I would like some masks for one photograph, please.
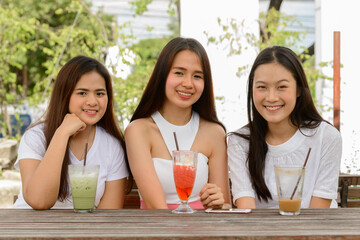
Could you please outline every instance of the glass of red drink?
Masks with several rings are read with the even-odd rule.
[[[192,213],[197,212],[191,208],[188,204],[188,199],[192,191],[196,175],[196,169],[198,154],[198,152],[187,150],[177,150],[172,152],[173,158],[173,169],[175,185],[178,195],[180,199],[181,203],[178,208],[175,209],[171,212],[176,213]]]

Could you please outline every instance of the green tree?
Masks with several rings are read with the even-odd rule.
[[[53,82],[60,67],[71,58],[77,55],[86,55],[104,62],[109,46],[119,46],[119,54],[123,56],[127,54],[127,49],[136,38],[122,30],[132,25],[127,21],[118,25],[113,17],[105,14],[101,11],[95,13],[91,12],[91,0],[59,0],[55,1],[41,0],[0,0],[0,63],[2,67],[0,71],[0,116],[1,120],[0,131],[4,137],[8,137],[12,135],[8,110],[8,106],[18,107],[25,101],[33,105],[46,102],[51,92]],[[163,45],[164,39],[140,41],[130,48],[138,57],[134,69],[134,73],[127,79],[113,78],[115,92],[114,96],[116,103],[116,112],[122,125],[129,119],[141,96],[144,87],[151,73],[157,57]],[[147,11],[147,7],[153,0],[136,0],[128,2],[134,6],[134,17]],[[174,16],[178,7],[178,0],[170,0],[168,10],[169,16]],[[172,23],[169,27],[174,30],[174,35],[178,35],[179,28],[178,23]]]
[[[0,5],[0,62],[1,66],[0,71],[0,118],[4,120],[0,126],[3,136],[11,136],[11,127],[9,123],[8,105],[17,106],[26,100],[33,104],[43,103],[51,91],[53,81],[60,67],[71,58],[77,55],[87,55],[101,60],[105,58],[109,46],[117,44],[117,38],[125,36],[119,34],[114,18],[101,12],[93,13],[90,9],[90,1],[84,0],[59,0],[55,1],[39,0],[1,0]]]

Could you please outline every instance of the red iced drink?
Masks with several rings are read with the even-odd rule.
[[[192,191],[196,174],[196,167],[192,166],[182,165],[174,165],[174,177],[176,189],[180,200],[187,200],[190,195]]]

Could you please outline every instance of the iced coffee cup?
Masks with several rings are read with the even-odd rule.
[[[279,207],[279,213],[282,215],[296,215],[300,214],[300,210],[302,197],[303,186],[305,170],[305,167],[301,166],[290,166],[278,165],[274,167],[277,188]]]
[[[72,195],[74,210],[76,212],[93,212],[94,208],[95,199],[98,179],[99,170],[100,166],[98,165],[85,165],[87,166],[79,165],[69,165],[68,168],[69,175]]]

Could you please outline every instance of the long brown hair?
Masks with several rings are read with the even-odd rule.
[[[317,110],[314,104],[304,70],[298,57],[291,49],[280,46],[274,46],[265,49],[257,56],[251,69],[248,80],[248,86],[247,111],[249,123],[247,125],[250,131],[250,135],[240,134],[233,132],[231,133],[247,139],[249,142],[249,151],[247,161],[253,187],[255,189],[258,199],[260,200],[268,201],[268,199],[272,199],[271,194],[267,186],[266,186],[264,178],[265,160],[268,148],[265,138],[268,128],[267,122],[260,114],[254,105],[253,98],[253,86],[254,74],[256,70],[260,65],[276,62],[284,66],[287,70],[291,72],[297,84],[297,91],[300,95],[296,100],[295,106],[290,116],[291,123],[298,128],[317,128],[323,119]]]
[[[192,109],[197,112],[202,118],[211,122],[214,122],[220,125],[225,129],[224,125],[218,120],[215,107],[211,70],[209,60],[206,52],[202,45],[197,40],[190,38],[184,38],[178,37],[173,39],[164,47],[159,56],[151,76],[140,101],[131,119],[131,121],[141,118],[145,118],[151,116],[151,114],[160,109],[164,102],[165,98],[165,86],[167,77],[176,55],[180,52],[186,50],[192,51],[199,56],[202,65],[204,76],[204,89],[202,94],[198,101],[192,105]]]
[[[44,133],[46,140],[46,149],[47,149],[56,130],[61,124],[66,114],[69,113],[69,102],[72,94],[77,83],[83,75],[92,71],[96,71],[98,73],[104,78],[108,97],[108,102],[105,114],[96,124],[100,126],[117,139],[121,145],[124,151],[126,161],[127,162],[124,138],[116,121],[113,109],[113,94],[111,78],[106,68],[97,60],[86,56],[77,56],[68,61],[60,70],[56,79],[54,85],[49,104],[45,114],[45,119],[41,122],[45,124]],[[69,196],[68,181],[68,165],[70,164],[69,151],[69,147],[67,147],[62,166],[59,193],[57,198],[61,201],[65,199]]]

